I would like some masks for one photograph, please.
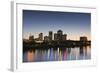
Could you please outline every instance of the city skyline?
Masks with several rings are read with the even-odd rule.
[[[27,10],[23,10],[23,38],[28,38],[30,34],[31,33],[36,39],[38,36],[38,34],[42,32],[44,36],[48,35],[48,31],[53,31],[53,36],[55,32],[56,33],[57,30],[62,29],[60,30],[64,31],[64,34],[67,34],[68,39],[77,40],[79,40],[79,37],[82,36],[87,36],[90,41],[91,39],[91,14],[89,13],[84,13],[68,12],[62,12],[46,11],[41,11]]]
[[[48,38],[48,41],[52,41],[53,40],[57,41],[58,39],[61,40],[65,41],[66,40],[71,40],[73,39],[68,39],[67,35],[68,37],[68,35],[63,33],[63,31],[59,29],[56,33],[53,33],[53,31],[48,31],[48,35],[46,35],[44,36],[42,32],[37,35],[39,36],[35,37],[33,36],[35,35],[30,34],[28,38],[25,40],[30,40],[41,41],[45,41],[45,37],[47,41]],[[85,38],[84,37],[89,41],[92,41],[88,39],[87,36],[81,36],[80,36],[78,41],[79,41],[81,37]],[[57,35],[57,36],[56,37],[56,35]],[[60,35],[60,36],[59,37],[59,35]]]

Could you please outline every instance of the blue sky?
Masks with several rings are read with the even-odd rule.
[[[46,35],[48,35],[48,31],[53,31],[53,33],[56,33],[60,28],[63,32],[64,33],[68,35],[68,39],[78,40],[80,36],[87,36],[90,41],[91,37],[91,14],[89,13],[84,13],[68,12],[62,12],[46,11],[41,11],[27,10],[23,10],[23,38],[28,38],[29,34],[29,33],[33,34],[35,38],[39,36],[37,35],[42,32],[43,32],[44,37]]]

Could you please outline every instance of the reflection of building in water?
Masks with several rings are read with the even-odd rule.
[[[76,48],[71,48],[71,51],[70,56],[71,54],[70,59],[72,60],[76,60],[77,58],[76,52],[77,52]]]
[[[80,46],[80,54],[83,54],[83,46]]]
[[[67,48],[68,53],[72,52],[71,51],[71,48]]]
[[[87,57],[90,58],[91,58],[91,47],[89,46],[87,46]]]
[[[33,62],[34,60],[34,52],[32,51],[28,51],[27,54],[27,61],[29,62]]]
[[[85,59],[87,55],[87,46],[81,46],[80,49],[80,55],[84,56],[83,57],[83,59]]]
[[[24,53],[24,58],[25,56],[24,61],[25,62],[32,62],[47,61],[58,61],[63,60],[61,61],[66,60],[80,60],[91,59],[91,49],[90,48],[85,46],[86,47],[81,46],[80,48],[78,47],[72,48],[68,48],[62,47],[64,48],[60,47],[62,48],[49,48],[45,49],[41,48],[41,50],[39,49],[33,48],[35,49],[31,51],[27,51],[27,52],[26,56]]]
[[[62,41],[63,39],[63,41],[66,40],[67,40],[67,35],[65,33],[64,35],[62,30],[58,30],[57,33],[54,34],[54,40]]]
[[[58,60],[61,61],[62,61],[62,52],[63,51],[59,50],[59,56]]]
[[[62,55],[63,53],[62,58],[63,56],[62,60],[67,60],[67,58],[68,52],[66,48],[65,47],[63,51],[62,49]]]

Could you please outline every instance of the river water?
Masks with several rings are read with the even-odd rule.
[[[65,47],[59,48],[60,47],[56,48],[44,48],[46,49],[42,48],[38,49],[34,48],[36,49],[32,48],[32,50],[30,50],[23,52],[23,62],[38,62],[53,61],[61,61],[76,60],[84,60],[91,59],[91,47],[87,46],[82,46],[84,47],[79,47],[69,48]]]

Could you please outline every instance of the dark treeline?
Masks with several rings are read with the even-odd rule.
[[[51,41],[47,42],[49,41],[44,41],[41,43],[37,43],[34,41],[27,42],[23,41],[23,50],[33,49],[36,48],[34,49],[38,48],[36,49],[45,48],[50,48],[54,47],[52,48],[63,47],[75,47],[86,46],[90,46],[91,45],[91,41],[84,41],[86,42],[82,41],[75,41],[71,40],[67,40],[65,41]]]

